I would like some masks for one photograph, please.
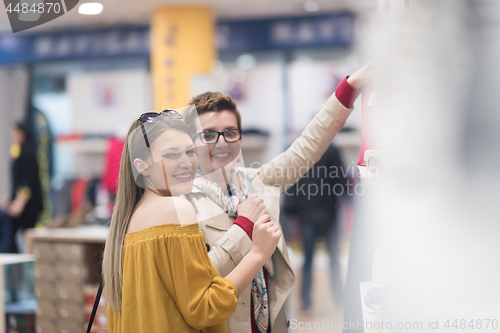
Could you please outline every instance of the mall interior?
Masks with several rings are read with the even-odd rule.
[[[498,201],[500,122],[500,63],[500,4],[495,1],[439,0],[142,0],[54,1],[61,13],[52,18],[22,19],[22,3],[48,5],[44,0],[6,1],[0,15],[0,273],[0,333],[83,333],[91,320],[94,333],[132,332],[125,327],[110,326],[106,293],[94,305],[102,279],[103,255],[117,198],[120,161],[130,125],[142,121],[141,114],[189,106],[193,97],[211,90],[230,97],[241,115],[239,164],[258,170],[298,146],[313,150],[326,135],[308,125],[317,122],[329,127],[333,140],[322,148],[319,161],[303,156],[306,168],[297,184],[272,200],[278,215],[270,218],[283,232],[281,256],[293,272],[293,280],[284,298],[283,317],[273,295],[285,287],[269,286],[269,323],[264,327],[237,325],[227,317],[229,332],[310,332],[497,331],[500,289]],[[242,226],[211,226],[200,227],[224,232]],[[185,332],[170,326],[165,318],[165,332]],[[363,77],[363,84],[354,85],[355,73]],[[336,109],[322,118],[322,112],[334,104]],[[262,324],[248,313],[247,323]],[[36,22],[27,28],[16,24],[22,21]],[[190,332],[220,332],[191,328]],[[266,270],[264,281],[275,277]],[[224,132],[217,139],[229,142]]]

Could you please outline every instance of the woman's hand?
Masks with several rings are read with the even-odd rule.
[[[238,213],[238,216],[243,216],[249,219],[255,223],[259,218],[263,212],[267,213],[265,205],[263,204],[263,200],[256,195],[252,194],[244,201],[239,204],[237,209]]]
[[[269,214],[262,214],[254,224],[252,240],[252,247],[250,251],[241,261],[226,277],[229,280],[234,284],[238,291],[238,295],[241,296],[258,272],[265,264],[275,251],[279,240],[282,234],[279,228],[272,223]]]
[[[18,218],[22,214],[27,203],[29,199],[29,195],[23,190],[19,190],[15,198],[10,205],[8,209],[8,211],[9,215],[13,218]]]
[[[6,213],[9,209],[10,203],[11,205],[10,198],[8,195],[4,195],[3,199],[2,200],[2,207],[1,205],[2,210],[6,211]]]
[[[356,89],[360,89],[364,86],[369,83],[373,76],[372,61],[370,61],[366,64],[347,79],[347,81],[352,87]]]
[[[271,222],[270,216],[267,214],[262,214],[257,220],[254,225],[253,231],[252,242],[252,247],[250,252],[252,252],[262,261],[261,264],[264,265],[266,261],[270,258],[276,249],[276,247],[282,234],[281,230]]]
[[[9,215],[13,218],[18,218],[22,213],[26,204],[26,201],[22,198],[16,198],[11,204],[8,210]]]

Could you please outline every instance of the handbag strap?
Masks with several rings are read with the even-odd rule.
[[[104,282],[103,283],[103,279],[101,279],[100,283],[96,296],[93,307],[90,319],[89,320],[88,326],[87,329],[87,333],[90,333],[94,319],[101,296]]]

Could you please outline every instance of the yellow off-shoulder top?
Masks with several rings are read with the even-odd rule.
[[[115,312],[108,303],[107,316],[109,333],[162,333],[201,332],[212,333],[227,332],[226,320],[234,313],[237,305],[238,291],[232,282],[219,276],[218,272],[209,259],[203,235],[197,223],[185,226],[178,224],[159,225],[125,235],[123,255],[123,275],[122,312]]]

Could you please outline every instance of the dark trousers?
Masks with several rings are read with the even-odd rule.
[[[0,253],[7,253],[11,251],[12,233],[12,221],[9,215],[8,215],[2,211],[0,211]]]
[[[343,291],[340,274],[340,266],[338,257],[339,249],[339,235],[336,220],[336,216],[335,212],[322,210],[313,210],[300,216],[302,231],[302,237],[304,256],[304,261],[302,271],[302,288],[301,293],[303,309],[309,309],[311,305],[312,271],[312,267],[316,243],[322,238],[324,238],[329,256],[330,280],[330,285],[336,305],[343,305]]]
[[[14,219],[14,222],[11,229],[11,242],[10,253],[19,253],[19,252],[16,240],[16,235],[18,230],[22,228],[21,227]],[[24,228],[21,229],[24,230]]]
[[[19,250],[17,246],[16,237],[18,230],[22,230],[23,231],[28,228],[33,228],[38,220],[40,213],[38,212],[33,212],[26,208],[22,215],[18,218],[12,219],[11,238],[11,248],[10,253],[19,253]]]

